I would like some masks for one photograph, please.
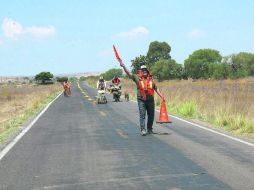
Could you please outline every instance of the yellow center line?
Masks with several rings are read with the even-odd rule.
[[[93,102],[93,105],[96,105],[97,101],[98,100],[93,100],[92,98],[88,96],[86,91],[85,91],[80,87],[79,82],[77,85],[80,91],[84,96],[86,98],[88,98],[88,100]],[[105,113],[106,116],[105,112],[103,115],[102,113],[103,117]]]
[[[126,133],[122,130],[118,128],[119,129],[115,129],[118,134],[123,138],[126,139],[128,139],[128,134]]]

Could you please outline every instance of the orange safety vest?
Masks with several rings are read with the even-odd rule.
[[[113,79],[112,82],[113,83],[117,85],[121,82],[120,81],[119,79]]]
[[[143,98],[143,100],[146,100],[147,99],[146,95],[148,94],[149,95],[154,96],[154,86],[155,84],[152,78],[152,75],[148,74],[150,75],[146,78],[148,79],[144,79],[140,73],[139,74],[139,80],[138,87],[141,93],[141,95]]]
[[[65,91],[66,89],[67,91],[68,87],[67,82],[66,84],[65,82],[63,86]]]

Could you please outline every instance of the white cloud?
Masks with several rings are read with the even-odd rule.
[[[24,29],[23,30],[23,26],[19,23],[11,19],[7,18],[5,18],[2,25],[3,30],[6,37],[13,39],[17,39],[19,35],[21,35],[22,34]]]
[[[134,39],[144,36],[148,35],[149,34],[149,30],[146,28],[141,26],[136,28],[135,28],[129,31],[123,32],[121,32],[115,35],[115,37],[119,38]]]
[[[203,38],[207,35],[206,34],[203,30],[197,29],[193,29],[193,30],[187,33],[187,37],[190,39],[198,39]]]
[[[9,18],[5,18],[2,25],[2,28],[6,37],[11,39],[16,40],[22,35],[31,35],[35,37],[47,37],[54,36],[56,32],[55,28],[52,26],[42,27],[32,26],[26,27],[22,26],[22,24],[14,20]]]

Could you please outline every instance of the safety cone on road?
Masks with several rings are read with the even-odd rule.
[[[160,110],[160,114],[159,121],[155,122],[157,123],[161,123],[159,124],[166,123],[171,123],[173,122],[169,121],[168,114],[167,112],[165,100],[163,99],[161,103]]]

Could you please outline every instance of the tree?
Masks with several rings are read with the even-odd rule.
[[[161,60],[155,63],[154,64],[151,68],[151,71],[152,73],[159,81],[173,79],[178,79],[182,78],[184,71],[184,70],[181,64],[177,64],[175,60],[171,59],[169,60]]]
[[[63,83],[65,80],[67,82],[68,81],[68,77],[58,77],[56,78],[57,82],[59,82]]]
[[[254,67],[254,54],[243,52],[242,52],[238,54],[234,57],[233,62],[233,63],[238,65],[240,66],[240,70],[242,70],[242,73],[248,74],[245,76],[249,75],[247,76],[254,76],[252,72],[252,68]]]
[[[137,74],[142,64],[143,65],[148,65],[148,60],[146,56],[140,55],[141,56],[137,57],[133,60],[131,60],[132,64],[131,66],[132,68],[132,73],[133,73]]]
[[[40,83],[42,84],[46,84],[54,82],[52,81],[53,77],[53,73],[52,75],[50,72],[42,72],[40,73],[35,76],[35,80]]]
[[[254,64],[254,54],[243,52],[240,53],[231,55],[223,58],[223,62],[231,67],[230,72],[230,77],[233,78],[239,78],[249,76],[254,76],[254,70],[253,72]]]
[[[168,43],[164,42],[161,42],[155,41],[150,43],[148,53],[147,51],[147,56],[146,56],[149,61],[150,66],[152,66],[152,64],[160,60],[161,59],[171,59],[170,54],[171,48]]]
[[[86,77],[84,76],[82,76],[78,79],[81,81],[85,81],[86,79]]]
[[[249,68],[249,75],[254,77],[254,64],[252,64]],[[253,61],[254,61],[254,60],[253,59]]]
[[[229,77],[230,71],[230,66],[224,63],[214,63],[212,64],[211,65],[213,71],[212,76],[212,78],[219,80],[222,79],[225,79]]]
[[[201,49],[192,53],[184,62],[185,69],[189,77],[193,78],[194,79],[202,78],[206,79],[212,77],[213,73],[213,64],[216,63],[220,63],[222,59],[222,57],[219,52],[219,51],[211,49]]]
[[[82,76],[80,77],[80,81],[89,81],[89,80],[92,81],[98,81],[100,76],[96,75],[91,75],[86,77]],[[89,83],[90,82],[88,82],[88,83]]]
[[[112,68],[114,69],[111,69],[102,74],[101,76],[103,76],[105,80],[110,80],[115,76],[122,77],[123,76],[123,72],[122,69],[118,69]]]
[[[73,83],[78,81],[78,78],[76,77],[71,77],[70,76],[69,81]]]

